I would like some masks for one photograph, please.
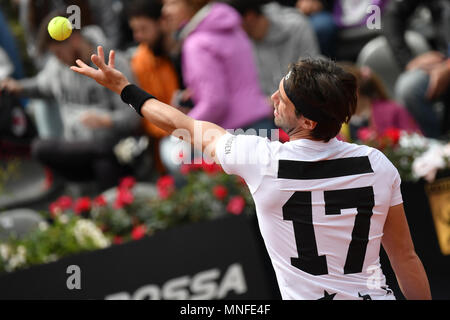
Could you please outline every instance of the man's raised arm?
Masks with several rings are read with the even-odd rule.
[[[91,60],[99,69],[92,68],[79,59],[76,62],[78,67],[72,65],[71,70],[91,78],[101,85],[120,95],[124,101],[129,104],[143,117],[162,129],[184,140],[202,148],[202,151],[207,151],[210,156],[215,157],[215,145],[217,140],[226,133],[225,129],[212,123],[203,121],[198,121],[184,114],[172,106],[162,103],[152,96],[131,84],[123,74],[115,68],[115,51],[110,51],[108,64],[105,63],[104,53],[103,48],[99,45],[97,54],[92,55]]]

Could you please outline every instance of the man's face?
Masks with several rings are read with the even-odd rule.
[[[278,90],[272,95],[271,100],[273,101],[274,111],[274,118],[275,124],[289,134],[292,130],[298,126],[299,119],[295,112],[295,108],[293,104],[289,99],[284,91],[283,80],[281,80]]]
[[[135,41],[139,43],[144,43],[151,47],[153,47],[159,37],[160,33],[160,27],[158,21],[143,16],[141,17],[134,17],[129,20],[130,27],[133,32],[133,36]]]
[[[170,29],[175,31],[179,29],[182,25],[190,20],[193,15],[192,9],[190,8],[184,0],[164,0],[163,3],[162,13],[164,18],[166,19]]]
[[[74,47],[71,40],[69,40],[59,43],[51,43],[49,46],[49,51],[53,54],[63,63],[69,66],[72,66],[76,64],[75,60],[79,58],[78,51]]]

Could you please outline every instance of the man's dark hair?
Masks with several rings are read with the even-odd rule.
[[[129,3],[126,8],[126,12],[128,19],[136,17],[145,17],[149,18],[153,20],[157,20],[161,17],[162,11],[162,2],[159,0],[134,0]]]
[[[295,106],[297,116],[303,115],[308,118],[304,113],[312,113],[320,119],[310,119],[317,122],[315,129],[311,133],[311,137],[327,142],[338,134],[343,123],[347,123],[356,110],[357,100],[357,81],[354,75],[342,69],[330,60],[320,59],[307,59],[303,59],[290,67],[290,76],[285,80],[284,86],[286,93]]]
[[[262,14],[262,6],[270,2],[270,0],[221,0],[221,1],[226,3],[231,6],[235,9],[242,15],[244,15],[249,12],[254,12],[258,14]]]

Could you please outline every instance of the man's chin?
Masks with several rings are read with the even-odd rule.
[[[279,122],[276,117],[275,119],[274,117],[274,123],[276,127],[282,129],[284,132],[285,130],[286,129],[282,127],[284,126],[280,123]]]
[[[292,132],[292,128],[287,127],[282,125],[282,124],[277,123],[276,119],[274,122],[276,127],[283,130],[284,132],[288,134],[291,130]]]

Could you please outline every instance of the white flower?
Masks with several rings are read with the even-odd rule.
[[[8,260],[11,252],[11,247],[10,249],[9,245],[4,244],[0,244],[0,255],[3,261],[4,259],[4,261]]]
[[[63,214],[62,213],[59,217],[58,215],[59,222],[63,224],[67,224],[69,221],[69,217],[67,215]]]
[[[119,162],[123,164],[127,164],[131,162],[132,158],[133,139],[131,137],[120,141],[114,148],[114,152]]]
[[[7,264],[5,269],[9,272],[10,272],[20,267],[26,263],[26,248],[21,245],[17,247],[16,251],[17,252],[12,255],[11,256]]]
[[[427,148],[431,140],[417,133],[414,133],[410,134],[404,131],[402,131],[400,136],[399,143],[400,147],[403,148],[412,148],[423,149]]]
[[[38,228],[39,230],[43,232],[47,230],[49,227],[47,222],[45,221],[41,221],[40,223],[39,221]]]
[[[114,152],[117,158],[120,163],[125,164],[131,163],[131,161],[142,153],[148,147],[149,141],[147,137],[143,136],[138,141],[135,137],[131,137],[121,140],[114,148]]]
[[[443,152],[444,156],[450,158],[450,143],[447,143],[443,148]]]
[[[430,183],[434,181],[437,171],[445,167],[444,152],[444,148],[438,145],[434,145],[421,156],[415,159],[412,166],[413,172],[414,175],[419,178],[422,177],[426,179]]]
[[[100,248],[104,248],[110,245],[109,241],[104,235],[100,229],[91,221],[86,219],[80,219],[75,225],[74,230],[74,234],[77,241],[81,246],[86,245],[88,240],[92,241],[96,247]]]

